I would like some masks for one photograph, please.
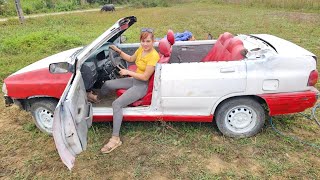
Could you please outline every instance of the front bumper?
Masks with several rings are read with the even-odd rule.
[[[4,96],[5,102],[5,106],[9,106],[13,104],[14,102],[12,98],[8,96]]]

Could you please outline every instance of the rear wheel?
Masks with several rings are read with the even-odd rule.
[[[43,132],[47,134],[52,135],[53,117],[54,111],[57,104],[57,101],[52,99],[42,99],[44,100],[40,100],[34,101],[31,105],[31,106],[30,110],[32,114],[35,121],[36,126]]]
[[[237,137],[237,138],[254,136],[261,130],[264,124],[266,116],[263,108],[261,104],[252,99],[248,98],[236,98],[225,101],[218,109],[215,117],[218,128],[224,135],[231,137]]]

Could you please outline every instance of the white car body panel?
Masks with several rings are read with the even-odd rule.
[[[311,56],[315,56],[314,54],[303,48],[293,43],[278,37],[272,35],[266,34],[252,34],[255,36],[265,40],[272,45],[276,49],[279,54],[283,55],[292,56],[296,55]]]
[[[70,62],[70,58],[69,58],[73,53],[82,48],[83,47],[78,47],[76,48],[70,49],[48,57],[41,60],[35,62],[27,66],[12,74],[12,75],[10,76],[15,75],[28,72],[31,71],[38,70],[36,69],[48,68],[51,63],[62,62]]]
[[[231,61],[229,62],[225,62],[187,63],[163,64],[161,71],[161,86],[160,90],[161,96],[161,105],[164,114],[203,115],[210,115],[212,107],[219,98],[234,93],[244,92],[246,88],[246,66],[244,61]],[[229,83],[225,83],[226,79]]]
[[[311,71],[315,69],[316,65],[315,59],[313,58],[314,54],[290,42],[271,35],[261,34],[255,36],[262,38],[268,42],[272,42],[272,46],[276,48],[277,52],[271,47],[264,43],[260,43],[247,36],[240,35],[239,38],[243,40],[245,46],[249,51],[245,60],[247,65],[247,89],[245,94],[258,94],[273,93],[290,92],[310,90],[313,87],[307,86],[308,79]],[[260,50],[250,51],[254,48],[260,48]],[[304,83],[304,87],[300,85]]]
[[[232,62],[227,62],[217,63],[213,62],[205,63],[194,63],[172,64],[158,64],[156,69],[152,100],[151,106],[147,107],[127,107],[123,108],[123,115],[210,115],[212,111],[212,107],[220,97],[223,97],[228,95],[244,93],[246,86],[246,69],[244,61],[234,61]],[[95,107],[93,110],[93,114],[98,116],[101,115],[112,115],[112,107]],[[191,68],[196,69],[199,73],[195,76],[190,73]],[[230,84],[223,83],[225,78],[233,82]],[[179,87],[188,87],[183,89]],[[218,89],[213,92],[212,89]],[[202,89],[198,89],[201,85]]]
[[[310,90],[313,87],[307,86],[309,75],[316,65],[316,61],[312,57],[308,56],[300,57],[293,57],[274,56],[259,60],[250,60],[246,61],[247,65],[248,72],[247,77],[247,94],[257,94],[274,93],[302,91]],[[295,69],[295,73],[291,74],[293,69]],[[301,86],[301,84],[305,84],[305,86]]]

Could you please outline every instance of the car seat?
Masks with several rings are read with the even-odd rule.
[[[221,34],[211,50],[209,52],[201,61],[201,62],[220,61],[230,61],[239,60],[243,59],[246,51],[245,49],[242,41],[236,37],[234,37],[231,33],[227,32],[226,32],[222,34]]]
[[[172,30],[168,30],[167,37],[160,40],[158,46],[160,58],[158,62],[159,63],[168,63],[171,55],[172,49],[172,45],[175,43],[174,34]],[[131,104],[130,106],[136,106],[149,105],[151,104],[153,87],[154,81],[154,75],[153,73],[151,77],[150,77],[147,91],[146,95],[142,98]],[[122,95],[126,90],[127,89],[120,89],[116,91],[118,97]],[[136,65],[132,65],[128,67],[129,70],[134,71],[137,69]]]

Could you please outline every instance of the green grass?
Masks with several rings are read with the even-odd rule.
[[[257,7],[276,8],[280,9],[299,10],[305,11],[307,10],[316,11],[320,12],[320,2],[317,0],[200,0],[203,2],[213,3],[220,4],[235,4],[244,6],[249,7]]]
[[[54,146],[53,139],[35,128],[30,114],[19,110],[15,107],[5,107],[1,100],[0,109],[0,178],[17,179],[134,179],[275,179],[320,179],[320,150],[279,136],[273,131],[268,123],[261,133],[254,137],[243,139],[236,139],[224,137],[212,123],[172,123],[150,122],[140,123],[124,122],[121,131],[124,144],[110,155],[103,155],[99,151],[104,142],[109,138],[112,128],[111,123],[95,123],[89,131],[89,142],[87,150],[78,156],[75,168],[71,172],[62,164]],[[132,15],[136,15],[139,21],[125,33],[129,42],[137,42],[140,28],[145,27],[153,27],[156,31],[156,37],[163,37],[170,27],[176,32],[191,31],[197,39],[204,39],[209,32],[216,37],[226,31],[233,33],[266,33],[275,35],[293,42],[307,49],[320,56],[320,13],[301,13],[278,9],[268,9],[261,7],[205,3],[193,3],[163,8],[122,9],[114,13],[103,13],[95,12],[74,14],[27,19],[25,25],[20,25],[16,19],[0,23],[0,78],[2,83],[6,76],[31,63],[58,52],[89,43],[121,17]],[[313,122],[302,116],[298,115],[274,117],[274,122],[277,128],[287,134],[297,136],[306,141],[319,144],[319,128]]]

